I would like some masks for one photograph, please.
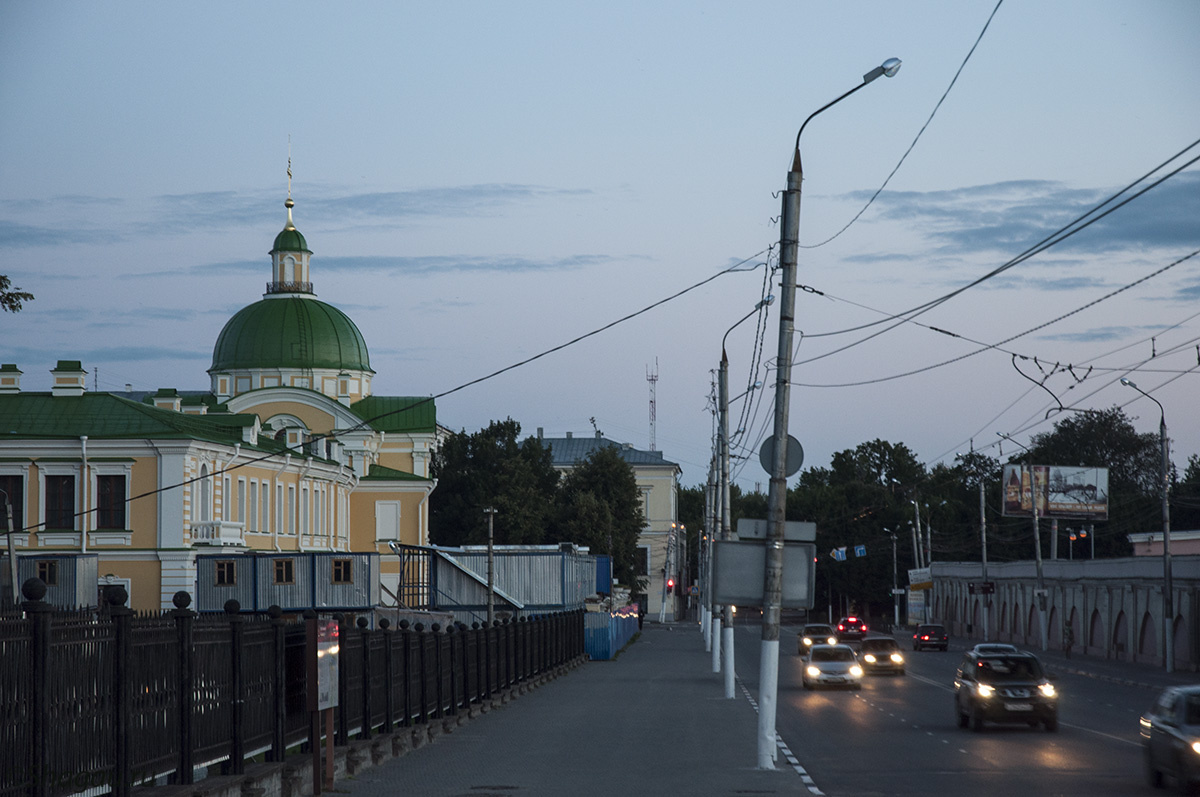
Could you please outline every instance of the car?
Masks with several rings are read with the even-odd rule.
[[[905,675],[905,660],[895,639],[891,637],[881,636],[869,637],[862,641],[859,656],[862,667],[867,673],[890,673],[900,675]]]
[[[1160,694],[1151,707],[1140,719],[1140,733],[1142,741],[1145,773],[1148,782],[1155,787],[1162,787],[1165,775],[1175,780],[1181,793],[1190,793],[1192,787],[1200,778],[1200,685],[1168,687]]]
[[[836,627],[836,635],[839,643],[844,643],[848,641],[855,641],[860,640],[865,637],[868,631],[868,626],[865,621],[855,616],[849,616],[841,618]]]
[[[1018,648],[1010,644],[1004,643],[985,642],[976,644],[973,649],[977,653],[992,653],[1019,652]]]
[[[943,625],[936,624],[922,624],[917,626],[912,638],[912,649],[917,652],[928,648],[946,651],[948,647],[948,636]]]
[[[955,712],[959,727],[982,731],[986,722],[1042,724],[1049,733],[1058,729],[1059,693],[1038,658],[1030,652],[978,653],[972,650],[965,654],[956,672],[954,683]]]
[[[833,628],[827,624],[810,624],[804,626],[798,635],[797,642],[799,655],[806,656],[812,644],[836,644],[837,640]]]
[[[804,688],[810,690],[820,686],[846,686],[856,690],[860,690],[863,670],[854,651],[850,646],[842,644],[813,644],[803,670],[802,681]]]

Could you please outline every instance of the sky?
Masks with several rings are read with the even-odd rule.
[[[714,443],[714,380],[725,337],[732,397],[760,379],[764,386],[731,403],[736,482],[745,489],[767,488],[756,451],[771,427],[780,304],[753,313],[764,292],[777,296],[780,199],[800,124],[890,56],[904,62],[896,77],[879,79],[816,117],[801,138],[804,169],[790,431],[804,446],[804,467],[827,467],[833,454],[876,439],[907,445],[927,467],[975,449],[1006,458],[1019,450],[996,433],[1027,443],[1072,409],[1123,407],[1140,432],[1158,432],[1159,406],[1118,381],[1126,376],[1162,404],[1178,468],[1200,451],[1200,254],[1200,196],[1200,100],[1194,75],[1200,4],[1190,0],[1002,0],[891,3],[555,2],[353,3],[6,2],[0,9],[0,270],[36,298],[18,314],[0,313],[0,361],[20,366],[23,390],[48,390],[57,359],[80,360],[99,390],[208,389],[213,343],[231,315],[259,299],[270,276],[269,248],[284,223],[290,155],[295,222],[313,251],[311,278],[318,297],[351,315],[368,343],[376,395],[436,396],[440,424],[467,432],[513,417],[527,434],[595,433],[649,449],[654,388],[654,447],[681,467],[684,487],[705,482]],[[1062,242],[986,277],[1132,183],[1141,189],[1179,169],[1158,185]],[[877,322],[954,294],[907,322]]]

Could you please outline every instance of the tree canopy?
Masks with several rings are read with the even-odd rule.
[[[12,287],[10,277],[0,274],[0,309],[15,313],[21,310],[24,302],[34,300],[34,294]]]

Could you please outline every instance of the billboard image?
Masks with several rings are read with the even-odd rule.
[[[1014,517],[1031,517],[1033,513],[1031,501],[1030,479],[1032,474],[1038,517],[1107,520],[1108,511],[1108,469],[1096,467],[1077,467],[1007,464],[1003,467],[1002,490],[1002,515]]]

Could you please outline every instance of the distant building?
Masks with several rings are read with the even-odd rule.
[[[169,608],[176,590],[241,595],[239,580],[254,578],[258,587],[291,587],[294,595],[379,595],[379,585],[395,591],[400,565],[387,543],[428,544],[429,459],[441,432],[431,398],[372,395],[372,370],[364,337],[348,315],[316,298],[310,273],[311,250],[293,222],[289,190],[286,224],[271,248],[271,278],[262,299],[240,310],[228,321],[214,345],[209,391],[87,392],[84,362],[59,360],[50,392],[22,392],[17,364],[0,365],[0,487],[12,501],[20,581],[32,575],[69,587],[58,591],[65,603],[94,603],[98,585],[123,583],[136,610]],[[259,555],[253,566],[236,559],[247,554]],[[198,576],[197,556],[210,555]]]
[[[1163,553],[1163,534],[1161,530],[1156,532],[1132,533],[1127,536],[1132,545],[1134,556],[1150,556],[1161,557]],[[1171,551],[1172,556],[1179,555],[1193,555],[1200,554],[1200,530],[1172,530],[1170,533]]]
[[[591,436],[577,437],[568,432],[565,437],[545,437],[540,427],[537,432],[538,440],[551,451],[552,465],[562,472],[570,471],[601,447],[615,447],[622,458],[632,467],[641,496],[646,525],[639,539],[639,546],[642,556],[639,569],[647,578],[646,609],[649,619],[658,619],[663,604],[664,588],[664,569],[667,564],[668,547],[672,550],[672,575],[682,591],[681,575],[686,573],[686,536],[678,520],[678,497],[680,466],[664,458],[662,452],[636,449],[632,445],[607,439],[598,432]],[[686,605],[686,599],[672,594],[667,599],[666,619],[673,620],[679,618]]]

